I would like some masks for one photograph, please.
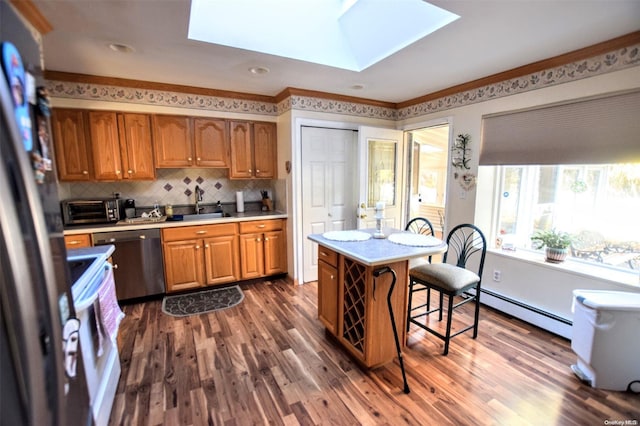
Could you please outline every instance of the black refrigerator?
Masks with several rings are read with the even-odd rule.
[[[50,149],[50,130],[48,100],[45,93],[37,88],[43,85],[39,43],[6,0],[0,0],[0,46],[2,53],[2,69],[0,73],[0,98],[2,110],[0,120],[0,425],[89,425],[92,421],[78,335],[79,322],[75,317],[69,270],[67,265],[53,153]]]

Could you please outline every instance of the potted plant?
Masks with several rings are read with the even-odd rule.
[[[554,229],[549,230],[537,231],[531,237],[534,248],[538,249],[546,246],[546,262],[559,263],[564,261],[568,253],[572,240],[571,236],[569,233],[557,231]]]

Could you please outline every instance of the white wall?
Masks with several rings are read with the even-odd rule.
[[[570,262],[562,266],[546,264],[542,258],[523,260],[498,252],[488,253],[483,278],[483,288],[497,293],[505,297],[567,320],[571,321],[572,290],[576,288],[609,289],[640,292],[637,276],[630,274],[626,277],[616,277],[612,279],[599,278],[572,271]],[[471,170],[477,176],[482,119],[482,115],[526,108],[640,87],[640,66],[624,70],[501,98],[405,120],[401,125],[406,126],[415,122],[450,117],[455,134],[470,133],[472,153]],[[494,203],[493,190],[494,181],[490,173],[480,175],[477,188],[467,194],[465,200],[459,197],[459,183],[449,176],[447,212],[449,228],[456,223],[474,222],[484,230],[491,247],[494,237],[491,232]],[[520,317],[528,316],[522,309],[492,300],[487,296],[484,301]],[[502,270],[502,280],[498,284],[492,280],[493,269]],[[566,326],[561,330],[545,325],[542,318],[540,326],[566,336]]]

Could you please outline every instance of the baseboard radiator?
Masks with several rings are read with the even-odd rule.
[[[563,337],[571,340],[572,321],[569,320],[522,302],[494,292],[490,290],[482,289],[481,303],[509,315]]]

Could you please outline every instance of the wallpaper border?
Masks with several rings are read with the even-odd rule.
[[[175,92],[60,81],[47,81],[47,88],[51,97],[140,104],[208,110],[212,111],[277,116],[290,110],[298,110],[373,118],[394,121],[406,119],[534,90],[621,70],[640,65],[640,43],[597,56],[466,91],[398,109],[369,105],[361,103],[293,95],[278,103],[243,100],[220,97]]]

